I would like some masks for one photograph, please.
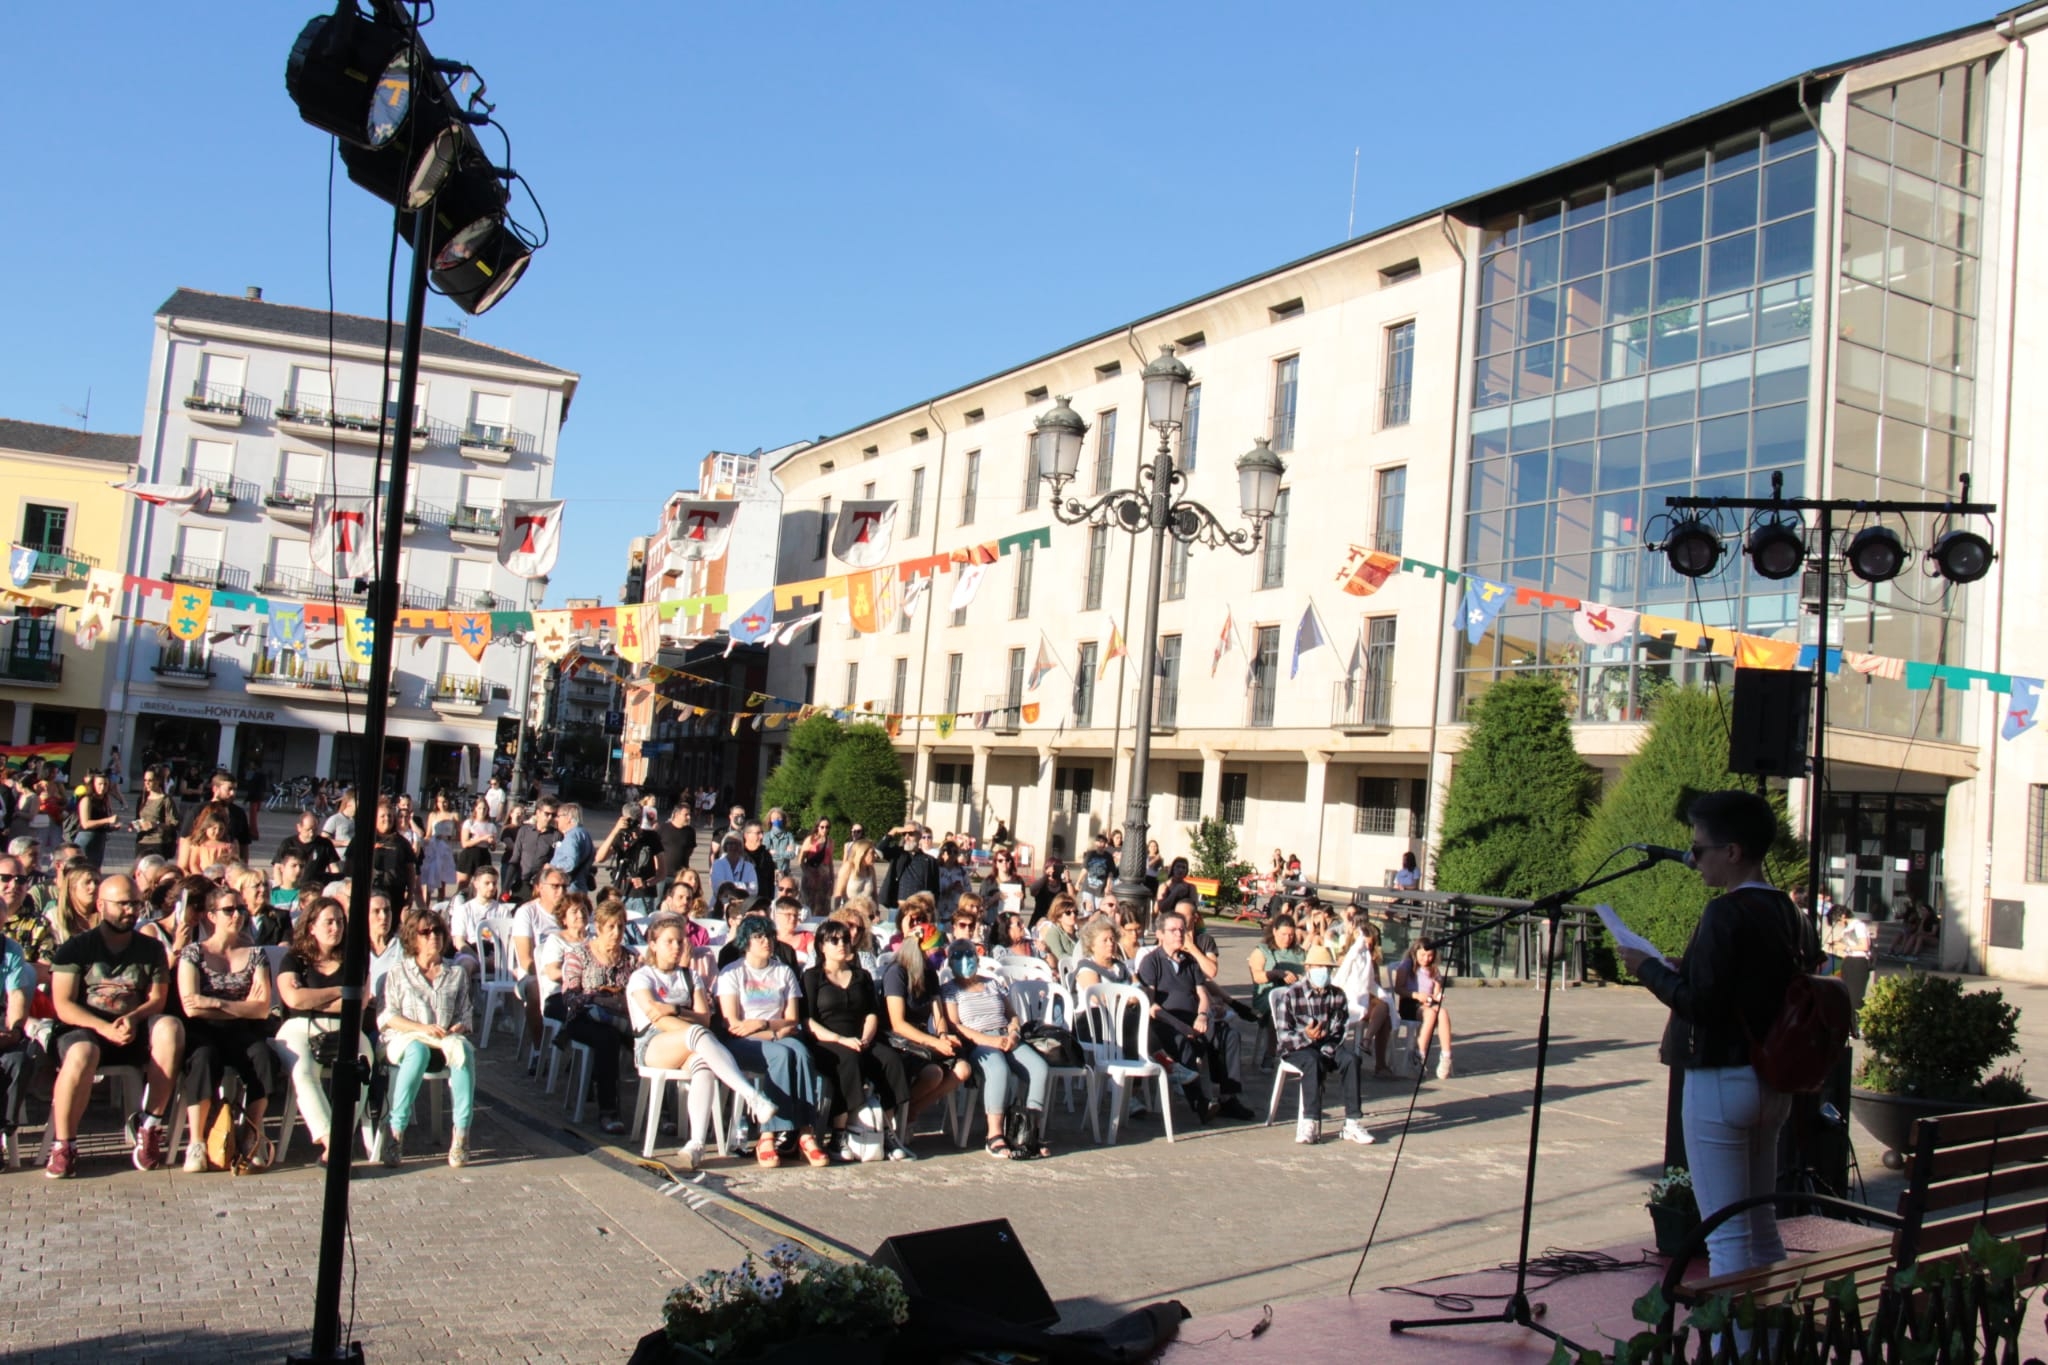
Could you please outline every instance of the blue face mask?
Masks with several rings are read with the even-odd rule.
[[[1309,968],[1307,974],[1309,982],[1314,988],[1321,989],[1327,988],[1330,982],[1331,972],[1330,968],[1318,966]]]
[[[773,829],[780,830],[784,827],[784,822],[780,817],[770,822]]]

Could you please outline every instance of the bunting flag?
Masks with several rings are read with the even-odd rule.
[[[1345,593],[1360,596],[1369,596],[1378,591],[1392,574],[1400,569],[1401,561],[1398,557],[1375,551],[1354,544],[1349,546],[1345,560],[1335,579]]]
[[[1838,651],[1831,648],[1830,655],[1839,655],[1839,661],[1833,671],[1839,672],[1840,664],[1844,663],[1855,672],[1895,681],[1904,681],[1907,661],[1901,658],[1854,652]]]
[[[1110,638],[1098,670],[1098,682],[1107,678],[1112,661],[1125,657],[1127,651],[1125,641],[1113,617],[1110,620]]]
[[[961,568],[956,575],[954,590],[951,599],[951,609],[955,611],[963,610],[971,604],[987,571],[985,565],[973,564]]]
[[[660,626],[658,605],[644,603],[620,606],[616,610],[616,620],[613,630],[614,649],[621,659],[633,664],[652,663],[660,650]]]
[[[861,634],[874,634],[880,626],[875,590],[874,575],[871,571],[847,576],[847,606],[852,629]]]
[[[1467,575],[1462,618],[1469,643],[1476,645],[1486,634],[1508,601],[1510,592],[1508,585]]]
[[[1586,643],[1596,645],[1611,645],[1626,639],[1633,634],[1637,619],[1635,611],[1583,601],[1574,613],[1574,629],[1579,638]]]
[[[2004,721],[2000,733],[2001,739],[2010,741],[2035,726],[2043,685],[2043,679],[2013,675]]]
[[[1222,659],[1232,646],[1235,640],[1233,615],[1229,607],[1226,607],[1226,616],[1212,655],[1211,677],[1214,677]]]
[[[1049,642],[1042,631],[1038,652],[1027,681],[1027,691],[1037,691],[1045,676],[1056,667],[1056,662],[1050,649]]]
[[[313,497],[310,535],[308,543],[311,567],[325,577],[344,582],[374,577],[376,570],[372,534],[373,503],[370,497],[336,497],[320,494]]]
[[[212,589],[181,585],[175,592],[167,622],[171,634],[176,638],[188,642],[198,640],[205,635],[213,598]]]
[[[1302,655],[1327,645],[1327,641],[1314,608],[1312,601],[1307,607],[1297,627],[1290,666],[1290,681],[1297,675]]]
[[[40,552],[34,548],[24,547],[16,547],[11,552],[9,558],[9,577],[16,588],[25,588],[33,579]]]
[[[823,612],[812,611],[778,628],[776,635],[771,643],[778,645],[790,645],[800,632],[820,619]]]
[[[1038,720],[1040,713],[1040,703],[1032,702],[1022,704],[1019,709],[1021,720],[1026,724],[1035,724]]]
[[[938,740],[943,741],[949,739],[953,732],[957,721],[957,715],[950,713],[938,715],[934,720],[934,731]]]
[[[735,644],[752,644],[763,640],[775,630],[773,619],[773,590],[763,595],[752,607],[732,620],[727,627],[730,641]]]
[[[168,484],[134,481],[118,481],[111,484],[114,489],[133,494],[138,500],[153,506],[173,507],[182,511],[192,509],[209,497],[210,490],[203,485],[185,484]]]
[[[494,631],[491,614],[487,612],[452,612],[447,614],[447,626],[451,639],[472,659],[480,662]]]
[[[913,621],[918,609],[929,590],[931,583],[930,576],[909,579],[903,589],[902,611],[906,623]],[[898,570],[900,578],[901,570],[900,565]]]
[[[1737,634],[1733,642],[1732,657],[1736,667],[1781,671],[1792,670],[1801,651],[1797,641],[1785,641],[1749,634]]]
[[[876,618],[879,626],[895,620],[898,608],[898,588],[893,567],[875,571],[880,586],[876,598]]]
[[[534,644],[539,655],[546,662],[558,662],[570,654],[575,639],[571,624],[571,612],[563,608],[531,612]]]
[[[546,500],[504,500],[500,514],[499,564],[511,573],[529,579],[547,576],[553,569],[560,549],[564,503],[561,499]]]
[[[832,548],[834,557],[857,568],[872,568],[884,562],[892,537],[896,506],[895,500],[852,500],[842,504],[836,516]]]
[[[344,655],[347,661],[367,667],[371,663],[374,647],[374,623],[362,608],[344,608],[342,614]]]
[[[118,609],[123,588],[121,574],[109,570],[93,569],[88,573],[84,604],[75,613],[74,642],[80,649],[89,650],[94,648],[100,636],[112,628]]]
[[[265,641],[266,652],[274,659],[287,655],[303,659],[308,649],[303,608],[274,604],[268,618],[268,628]]]
[[[730,500],[682,500],[675,505],[675,519],[670,523],[669,543],[682,558],[693,560],[717,560],[725,557],[731,532],[740,503]]]

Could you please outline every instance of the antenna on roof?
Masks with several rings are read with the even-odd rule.
[[[458,336],[466,336],[466,319],[459,316],[436,325],[439,330],[452,333]]]
[[[83,408],[73,408],[68,406],[60,405],[61,410],[78,419],[81,430],[89,430],[89,426],[92,391],[89,387]]]

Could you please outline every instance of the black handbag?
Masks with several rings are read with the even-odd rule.
[[[341,1058],[341,1031],[337,1028],[318,1033],[311,1040],[311,1055],[317,1067],[333,1068]]]

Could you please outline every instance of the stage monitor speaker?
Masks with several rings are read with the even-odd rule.
[[[1814,674],[1810,672],[1736,668],[1730,724],[1728,770],[1732,773],[1788,778],[1804,776],[1806,770]]]
[[[883,1242],[871,1258],[871,1263],[897,1272],[910,1295],[966,1309],[1019,1327],[1048,1328],[1059,1321],[1059,1313],[1007,1218],[893,1236]]]

